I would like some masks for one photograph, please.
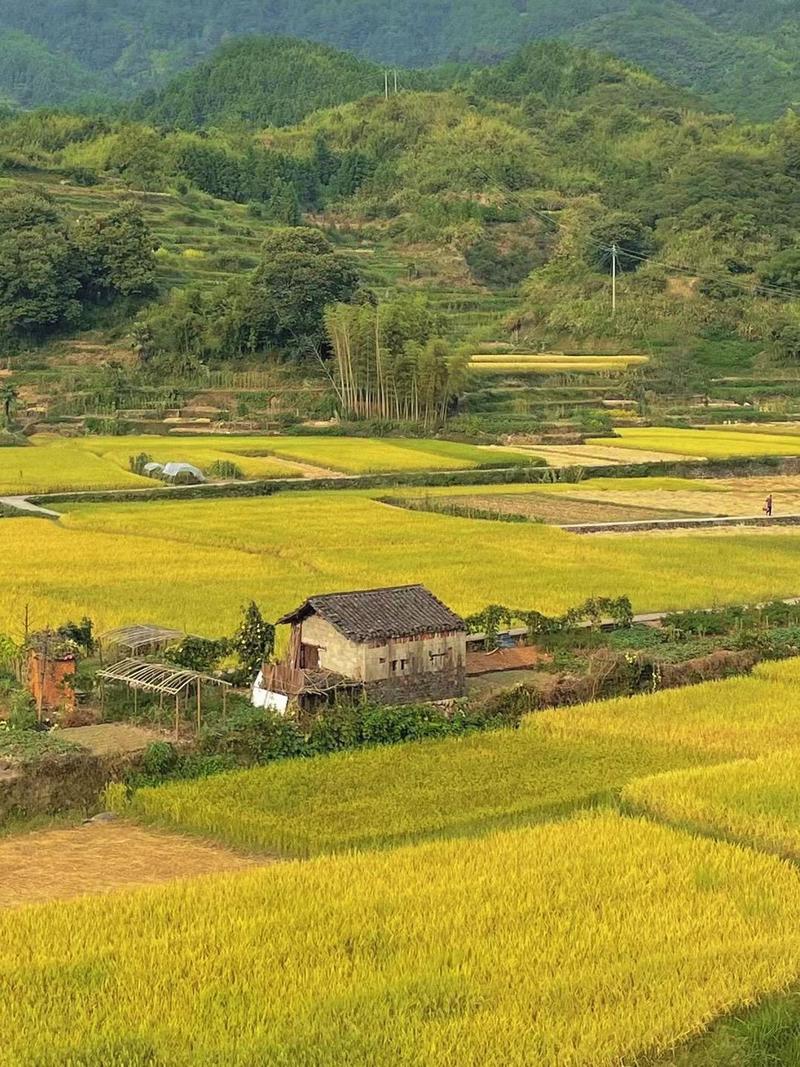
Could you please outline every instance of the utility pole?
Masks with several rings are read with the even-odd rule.
[[[398,91],[398,73],[396,68],[393,73],[394,77],[394,94],[397,95]]]
[[[388,70],[384,70],[385,94],[385,99],[389,100],[388,99],[389,95],[389,74]]]
[[[613,243],[611,248],[612,256],[612,317],[616,315],[617,299],[617,259],[618,251],[616,243]]]

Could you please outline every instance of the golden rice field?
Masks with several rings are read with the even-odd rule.
[[[569,355],[558,353],[538,353],[534,354],[512,353],[492,353],[490,354],[475,354],[470,359],[469,366],[471,370],[482,373],[540,374],[538,375],[578,373],[620,373],[630,367],[648,363],[648,357],[641,355]]]
[[[146,452],[157,462],[189,462],[205,470],[216,461],[230,460],[236,463],[247,478],[260,479],[300,476],[306,473],[300,464],[309,464],[327,471],[350,473],[468,469],[484,466],[512,466],[535,462],[535,457],[501,449],[487,449],[451,441],[298,436],[294,437],[158,436],[154,435],[66,438],[41,434],[32,438],[32,446],[0,448],[0,494],[13,494],[152,487],[152,480],[132,473],[129,468],[130,457]]]
[[[800,876],[778,859],[611,814],[593,814],[569,821],[462,841],[440,841],[384,852],[336,856],[63,904],[20,909],[0,916],[2,1062],[22,1067],[79,1064],[88,1067],[229,1065],[419,1067],[423,1065],[613,1067],[668,1049],[716,1016],[786,986],[796,974],[800,942]]]
[[[586,704],[552,711],[533,720],[546,735],[569,741],[599,740],[643,743],[693,749],[717,761],[760,756],[800,746],[800,701],[797,696],[800,679],[800,661],[792,660],[780,665],[770,664],[757,668],[752,675],[644,695]]]
[[[448,739],[347,752],[311,760],[293,760],[196,781],[186,781],[135,792],[131,812],[146,821],[219,839],[237,847],[284,855],[305,857],[327,852],[390,846],[428,836],[465,834],[495,826],[548,818],[615,794],[635,776],[692,765],[699,759],[691,750],[616,739],[563,740],[540,732],[535,718],[522,730],[503,730]]]
[[[404,510],[379,503],[372,493],[341,491],[279,494],[267,498],[115,504],[70,505],[59,524],[33,518],[0,521],[0,632],[17,631],[27,603],[36,627],[89,613],[99,628],[146,619],[211,636],[232,630],[241,604],[255,598],[272,618],[314,593],[421,581],[464,614],[498,602],[550,612],[562,611],[592,595],[629,595],[639,611],[765,600],[798,594],[797,537],[792,531],[760,539],[746,531],[699,538],[689,534],[671,537],[668,552],[655,552],[647,534],[584,539],[541,525],[493,523]]]
[[[521,454],[513,449],[489,448],[445,440],[400,438],[361,438],[326,436],[296,436],[260,439],[262,447],[275,456],[288,461],[295,460],[354,474],[440,470],[472,469],[483,466],[497,467],[523,465],[536,460],[535,456]]]
[[[765,850],[774,851],[795,859],[800,858],[800,808],[798,786],[800,779],[800,749],[789,749],[756,759],[742,760],[700,770],[680,771],[634,780],[622,792],[629,804],[651,816],[704,832],[721,835]]]
[[[31,446],[0,448],[0,494],[15,494],[153,487],[153,480],[132,473],[129,468],[129,458],[146,452],[157,462],[189,462],[205,469],[217,460],[234,460],[249,478],[279,478],[301,474],[297,467],[271,457],[245,457],[240,452],[247,449],[248,439],[243,438],[227,440],[223,437],[178,438],[151,436],[98,437],[67,438],[43,435],[33,437]]]
[[[645,450],[712,459],[719,458],[773,456],[800,456],[800,436],[790,433],[759,433],[731,428],[686,429],[655,427],[619,427],[616,432],[620,435],[612,441],[615,447],[636,450]],[[588,445],[600,445],[609,443],[607,438],[588,439]]]
[[[542,818],[616,794],[623,786],[643,777],[657,786],[663,771],[800,746],[800,702],[792,698],[800,675],[800,661],[790,661],[776,679],[767,672],[687,688],[536,713],[525,718],[521,729],[339,754],[321,759],[292,761],[220,776],[210,781],[189,781],[137,792],[133,799],[133,813],[166,826],[215,837],[235,846],[303,856],[358,847],[381,847],[432,834],[469,832],[501,822]]]

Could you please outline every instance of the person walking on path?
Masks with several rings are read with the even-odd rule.
[[[771,493],[767,496],[763,510],[766,517],[771,517],[773,513],[773,497]]]

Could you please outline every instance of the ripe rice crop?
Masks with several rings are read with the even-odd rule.
[[[233,458],[246,476],[256,478],[279,478],[301,473],[297,468],[272,457],[249,458],[240,455],[239,449],[246,450],[248,439],[227,439],[218,437],[179,438],[143,436],[66,438],[42,436],[32,438],[33,446],[0,448],[0,494],[28,494],[52,492],[153,487],[154,480],[131,473],[128,459],[140,453],[147,453],[157,462],[190,462],[204,469],[217,461]]]
[[[608,741],[635,741],[693,749],[716,759],[759,756],[800,745],[800,705],[795,677],[774,677],[768,672],[762,675],[740,677],[646,695],[603,701],[558,710],[527,720],[549,735],[566,740],[604,739]],[[798,662],[793,660],[794,671],[798,669]]]
[[[614,440],[615,447],[658,451],[686,456],[714,458],[800,455],[800,437],[789,434],[758,434],[732,429],[699,429],[621,427],[616,430],[620,437]],[[601,444],[608,439],[589,439],[588,444]]]
[[[478,828],[546,817],[612,794],[634,776],[691,764],[696,758],[685,751],[634,742],[567,741],[542,735],[533,723],[532,727],[338,754],[311,760],[295,760],[197,781],[176,783],[135,792],[132,812],[146,820],[218,838],[233,845],[302,857],[357,847],[385,847],[426,835],[468,833]]]
[[[348,473],[361,474],[402,471],[473,469],[482,466],[517,466],[536,461],[534,457],[499,448],[490,449],[445,440],[352,438],[331,436],[299,436],[261,439],[261,448],[288,461],[294,459]]]
[[[800,808],[798,804],[798,782],[800,778],[800,749],[789,749],[756,760],[742,760],[700,770],[678,771],[640,779],[630,783],[624,790],[625,801],[655,817],[704,831],[723,835],[760,848],[778,852],[794,859],[800,858]]]
[[[5,984],[0,1006],[4,1061],[22,1067],[79,1063],[85,1067],[224,1065],[417,1067],[421,1065],[611,1067],[666,1050],[722,1013],[784,988],[796,973],[800,939],[800,880],[794,869],[772,857],[692,837],[647,822],[604,814],[467,841],[438,842],[381,853],[338,856],[51,906],[19,909],[0,916],[0,962]]]
[[[456,442],[432,440],[393,440],[334,437],[228,437],[218,434],[193,437],[147,435],[112,437],[61,438],[45,435],[32,437],[33,447],[0,448],[0,494],[25,494],[70,491],[153,487],[153,480],[133,474],[129,469],[129,458],[145,452],[157,462],[189,462],[205,470],[218,461],[233,460],[248,479],[295,477],[304,473],[292,460],[339,472],[351,473],[467,469],[483,466],[518,466],[537,462],[536,457],[498,448],[486,449]]]
[[[619,373],[630,367],[630,361],[607,358],[593,360],[585,359],[574,359],[559,361],[537,362],[529,361],[485,359],[479,357],[473,359],[468,366],[470,370],[482,373],[545,374],[594,373]]]
[[[26,603],[31,605],[32,626],[44,626],[89,613],[99,629],[145,619],[210,636],[228,632],[236,623],[241,604],[255,598],[269,617],[290,610],[310,594],[422,581],[464,615],[496,602],[556,613],[592,596],[629,595],[638,611],[761,601],[797,593],[797,535],[788,531],[761,538],[747,532],[698,538],[690,534],[670,536],[667,550],[656,551],[649,534],[583,539],[537,524],[500,524],[393,508],[374,499],[386,490],[371,493],[349,491],[281,494],[267,498],[67,506],[60,524],[21,518],[0,522],[0,632],[19,631]]]

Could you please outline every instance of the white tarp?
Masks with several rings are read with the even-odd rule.
[[[255,680],[251,693],[251,704],[258,708],[274,710],[284,715],[288,707],[289,697],[285,694],[272,692],[264,687],[264,681],[263,672],[259,672]]]

